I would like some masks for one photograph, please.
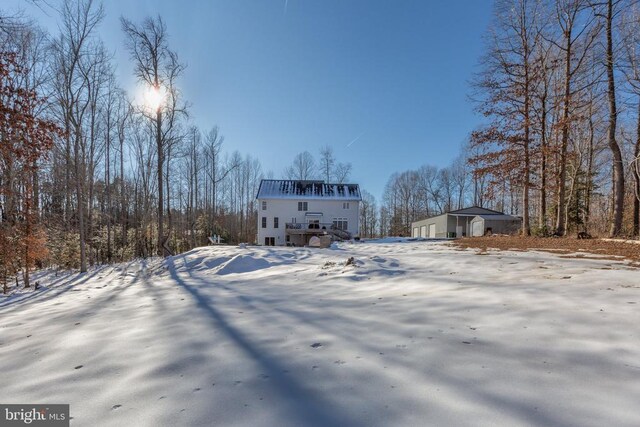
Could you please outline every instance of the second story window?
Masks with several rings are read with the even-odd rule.
[[[263,210],[267,210],[267,201],[262,201],[261,204],[261,209]]]
[[[274,226],[272,227],[276,228],[279,228],[279,219],[278,217],[274,217]]]
[[[349,206],[349,202],[343,202],[343,209],[347,209],[351,208]]]
[[[267,228],[267,217],[263,217],[262,216],[261,221],[262,228]]]
[[[298,211],[308,211],[308,202],[298,202]]]

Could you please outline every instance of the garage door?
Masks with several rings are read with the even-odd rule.
[[[482,221],[477,221],[472,223],[472,236],[476,237],[480,237],[484,235],[483,224],[485,223]]]
[[[427,227],[428,226],[424,225],[420,227],[420,237],[426,238],[427,236]]]
[[[418,227],[414,227],[413,230],[412,238],[413,237],[419,237],[418,232]]]
[[[435,238],[436,236],[436,225],[434,224],[429,224],[429,238]]]

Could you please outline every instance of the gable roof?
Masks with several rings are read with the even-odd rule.
[[[472,217],[481,216],[485,217],[505,215],[503,212],[498,211],[480,207],[478,205],[452,211],[446,212],[428,217],[418,220],[412,222],[412,225],[427,220],[440,217],[445,216],[451,215],[459,217]]]
[[[473,206],[465,208],[446,212],[446,214],[475,215],[504,215],[504,212],[489,209],[477,206]]]
[[[330,200],[361,201],[361,196],[360,190],[358,184],[347,184],[327,183],[317,180],[261,180],[256,199],[315,199]]]

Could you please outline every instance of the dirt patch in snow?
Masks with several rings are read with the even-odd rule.
[[[562,257],[570,257],[606,259],[614,260],[627,259],[633,261],[635,266],[640,267],[640,245],[630,243],[623,241],[615,241],[596,239],[584,239],[551,237],[547,238],[512,236],[489,236],[485,237],[479,237],[465,238],[454,241],[452,244],[462,249],[480,249],[480,253],[485,254],[489,249],[522,251],[537,250],[563,254]]]

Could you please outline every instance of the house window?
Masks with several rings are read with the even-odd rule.
[[[348,226],[347,218],[333,218],[333,227],[336,229],[343,230],[347,230]]]
[[[263,210],[267,210],[267,201],[262,201],[261,204],[261,209]]]
[[[298,211],[308,211],[308,202],[298,202]]]
[[[351,208],[349,206],[349,202],[343,202],[343,209],[347,209]]]
[[[274,217],[274,228],[279,228],[279,219],[278,217]]]
[[[267,217],[262,217],[262,228],[267,228]]]

